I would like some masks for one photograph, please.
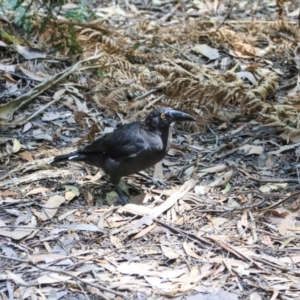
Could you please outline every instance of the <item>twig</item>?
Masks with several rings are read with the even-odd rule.
[[[21,191],[23,190],[19,187],[18,183],[14,183],[14,187],[18,190],[18,193],[24,197],[25,195],[24,191]],[[7,175],[12,182],[13,180],[10,172],[8,170]],[[5,167],[6,169],[6,166]]]
[[[204,243],[210,245],[208,246],[213,246],[207,239],[199,237],[193,234],[187,232],[178,228],[172,226],[164,222],[159,220],[156,218],[153,219],[159,224],[171,230],[181,234],[182,235],[194,241],[196,241]]]
[[[163,41],[162,40],[163,44],[164,44],[170,48],[176,51],[186,59],[191,62],[193,61],[185,54],[179,49],[168,44],[167,42]]]
[[[146,97],[151,94],[154,93],[160,89],[155,88],[157,89],[153,89],[147,92],[146,93],[134,98],[133,101],[135,100],[139,100]]]
[[[254,217],[251,211],[249,209],[248,213],[251,221],[251,230],[253,238],[253,243],[256,243],[258,240],[258,238],[256,230],[256,225]]]
[[[100,93],[100,92],[105,93],[114,91],[119,89],[123,87],[131,85],[131,84],[136,82],[138,80],[132,80],[131,82],[125,83],[117,87],[109,89],[102,89],[94,91],[88,92],[87,95],[91,94]]]
[[[300,191],[295,193],[291,195],[290,195],[287,197],[281,200],[274,204],[271,204],[273,205],[266,207],[268,208],[262,209],[265,211],[270,209],[274,209],[276,207],[292,198],[297,197],[300,195]]]
[[[144,110],[148,109],[148,108],[153,106],[156,102],[158,102],[165,97],[164,96],[164,95],[159,96],[161,97],[156,98],[152,101],[147,104],[143,109]]]
[[[249,209],[258,208],[262,206],[267,200],[265,197],[264,199],[257,204],[253,205],[250,204],[232,208],[233,209],[225,209],[221,210],[211,209],[201,210],[197,210],[198,213],[230,213],[236,211],[241,211],[245,209]],[[187,211],[193,211],[198,207],[196,206],[191,209]]]
[[[214,136],[215,136],[216,140],[215,146],[217,147],[219,142],[219,138],[217,134],[213,131],[209,125],[207,125],[208,128]]]
[[[233,8],[237,3],[236,1],[235,3],[233,3],[228,12],[221,23],[216,30],[214,34],[215,35],[218,31],[224,24],[225,22],[228,18],[231,13],[231,12]]]
[[[271,266],[271,267],[279,269],[288,273],[292,273],[296,275],[300,275],[300,272],[298,268],[293,269],[291,268],[282,267],[276,264],[270,262],[265,259],[257,257],[254,257],[254,259],[264,264]]]
[[[121,250],[127,248],[131,246],[132,245],[129,245],[119,248],[113,250],[102,254],[95,257],[84,259],[83,259],[79,262],[74,264],[67,268],[69,270],[75,269],[73,268],[75,267],[82,264],[86,262],[94,259],[98,259],[103,257],[107,255]],[[65,259],[69,257],[64,258],[60,259],[60,260],[64,260]]]
[[[286,178],[288,179],[280,178],[257,178],[253,176],[252,176],[242,169],[240,168],[238,168],[239,171],[245,175],[247,179],[252,180],[256,182],[263,183],[299,183],[298,180],[299,179],[291,178]]]
[[[276,22],[276,21],[257,20],[254,21],[252,20],[230,20],[229,19],[228,24],[272,24]],[[203,21],[201,20],[196,23],[201,24],[211,24],[215,22],[214,20],[205,20]],[[291,25],[296,25],[299,23],[296,21],[289,21],[285,23]],[[202,14],[198,14],[192,13],[194,14],[190,13],[192,14],[188,14],[189,16],[200,17],[202,16]]]
[[[42,108],[35,112],[30,116],[29,117],[18,122],[15,122],[14,124],[19,126],[23,125],[28,122],[32,119],[38,115],[51,105],[52,105],[52,104],[57,102],[63,98],[63,96],[59,97],[58,98],[51,101],[42,107]]]
[[[30,265],[40,270],[54,273],[61,274],[68,276],[80,282],[85,285],[88,285],[107,292],[114,294],[118,296],[123,297],[123,299],[130,300],[129,298],[124,295],[124,294],[109,288],[96,284],[91,283],[83,280],[77,276],[74,275],[66,271],[60,270],[55,270],[41,267],[32,262],[28,260],[24,260],[12,257],[8,257],[0,254],[0,258],[8,260],[11,260]],[[108,300],[108,298],[103,295],[101,295],[104,299]]]
[[[189,263],[183,254],[182,257],[186,264],[190,272],[191,272],[191,267]]]
[[[81,284],[78,283],[78,285],[85,296],[87,300],[90,300],[89,296],[87,294],[83,288]]]

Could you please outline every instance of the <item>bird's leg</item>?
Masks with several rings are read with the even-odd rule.
[[[127,204],[128,202],[127,198],[123,192],[122,190],[117,183],[114,183],[114,185],[116,188],[117,192],[119,195],[118,203],[122,204],[123,205]]]
[[[167,182],[161,179],[157,179],[140,172],[137,173],[137,174],[152,181],[153,183],[153,184],[162,189],[168,188],[168,184],[166,183]]]
[[[112,182],[116,189],[119,196],[119,198],[117,202],[119,204],[124,205],[128,203],[128,199],[127,198],[122,190],[119,185],[121,178],[117,177],[111,177],[110,180]]]

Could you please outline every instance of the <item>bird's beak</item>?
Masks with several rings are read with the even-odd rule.
[[[196,119],[190,115],[186,113],[180,111],[174,110],[172,110],[171,113],[172,118],[172,122],[185,121],[196,121]]]

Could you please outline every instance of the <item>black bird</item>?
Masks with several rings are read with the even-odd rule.
[[[151,112],[144,121],[138,121],[123,125],[112,132],[106,134],[99,138],[89,145],[80,150],[56,157],[48,164],[52,165],[60,162],[71,161],[82,161],[90,165],[103,169],[106,174],[110,176],[110,180],[115,186],[120,197],[120,201],[124,204],[129,203],[118,185],[120,181],[121,177],[136,173],[152,166],[164,158],[170,147],[171,143],[170,123],[178,121],[195,121],[195,118],[183,112],[172,109],[173,108],[162,107]]]

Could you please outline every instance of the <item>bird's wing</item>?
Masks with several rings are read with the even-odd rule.
[[[140,126],[140,122],[133,122],[135,123],[126,124],[112,132],[104,135],[80,151],[82,153],[96,153],[102,155],[106,155],[111,158],[117,160],[122,160],[134,157],[138,155],[141,151],[146,150],[148,146],[147,142],[143,138],[139,130]]]

